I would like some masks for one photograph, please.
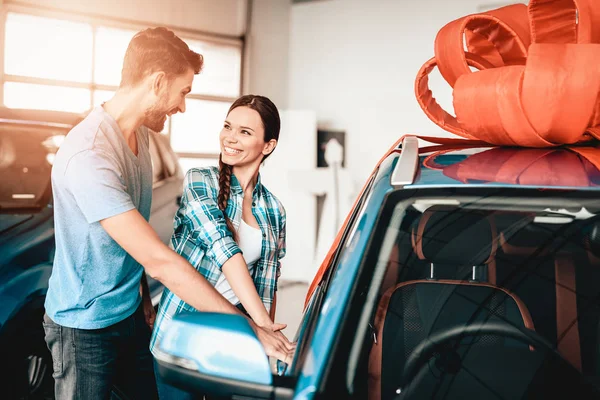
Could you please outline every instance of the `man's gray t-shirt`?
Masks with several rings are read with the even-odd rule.
[[[152,167],[149,149],[149,134],[147,128],[143,127],[137,130],[138,156],[132,152],[116,122],[102,107],[97,107],[79,124],[70,131],[56,155],[52,170],[52,183],[54,207],[56,252],[45,305],[48,316],[57,323],[64,326],[83,329],[100,329],[114,324],[132,315],[141,302],[139,287],[143,268],[110,237],[100,224],[102,220],[136,208],[147,221],[150,216],[152,192]]]

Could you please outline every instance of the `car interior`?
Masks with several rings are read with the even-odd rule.
[[[372,338],[369,342],[366,392],[369,399],[461,399],[465,398],[490,399],[543,398],[550,395],[563,395],[579,399],[599,397],[600,351],[600,244],[599,237],[600,219],[584,208],[572,211],[520,206],[516,204],[500,207],[475,203],[468,204],[410,205],[397,228],[397,238],[391,251],[371,322]]]

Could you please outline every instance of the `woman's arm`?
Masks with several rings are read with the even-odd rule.
[[[256,324],[262,327],[272,327],[273,321],[262,302],[258,294],[253,281],[248,271],[248,267],[241,253],[237,253],[223,264],[222,271],[235,294],[239,299],[244,307]]]

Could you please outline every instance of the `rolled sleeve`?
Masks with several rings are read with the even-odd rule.
[[[211,248],[206,252],[210,257],[214,259],[215,263],[220,270],[222,268],[223,264],[236,254],[242,252],[231,236],[225,236],[213,242]]]
[[[217,205],[217,189],[213,188],[208,176],[197,170],[192,169],[187,173],[184,183],[184,189],[180,214],[183,216],[183,223],[187,224],[197,244],[206,249],[206,255],[212,259],[220,270],[224,263],[236,254],[241,252],[238,244],[234,241],[232,233],[228,229],[224,215]]]
[[[69,191],[73,196],[78,206],[88,223],[93,223],[117,215],[135,208],[124,181],[123,174],[119,165],[112,157],[100,151],[86,150],[73,156],[69,162],[64,174],[64,178]]]

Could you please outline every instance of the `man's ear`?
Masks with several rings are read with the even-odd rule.
[[[162,91],[164,91],[168,84],[166,75],[164,72],[160,71],[151,75],[152,79],[152,88],[153,92],[156,96],[160,95]]]
[[[277,144],[277,140],[273,139],[272,138],[269,142],[265,143],[265,148],[264,146],[263,153],[264,155],[268,155],[273,152]]]

